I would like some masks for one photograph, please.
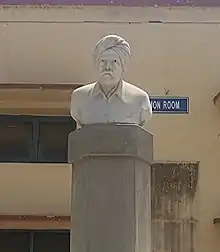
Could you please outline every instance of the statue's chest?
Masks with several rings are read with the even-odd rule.
[[[82,112],[83,118],[84,123],[93,122],[101,122],[99,123],[106,122],[131,122],[134,120],[138,120],[140,114],[139,109],[135,104],[131,102],[127,102],[127,103],[123,101],[118,97],[112,97],[110,100],[99,98],[88,101],[82,108]]]

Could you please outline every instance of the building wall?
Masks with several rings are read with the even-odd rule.
[[[51,5],[102,5],[115,6],[113,5],[134,6],[166,6],[170,5],[175,6],[192,6],[207,7],[220,6],[220,4],[218,0],[190,0],[192,1],[181,0],[177,1],[173,0],[144,0],[140,1],[134,0],[116,0],[112,1],[104,0],[68,0],[67,1],[61,0],[0,0],[0,4],[9,5],[16,5],[14,4],[23,5],[31,4],[40,5],[48,4]]]
[[[126,79],[148,91],[150,95],[190,96],[190,113],[186,115],[155,115],[146,128],[155,134],[155,160],[199,162],[199,178],[196,196],[196,217],[197,221],[198,252],[217,251],[220,247],[220,228],[212,224],[213,218],[219,215],[220,211],[219,180],[220,172],[218,168],[220,141],[219,137],[220,113],[213,103],[213,98],[220,88],[220,75],[219,66],[220,52],[219,48],[220,42],[220,8],[160,8],[92,7],[55,7],[51,8],[29,7],[1,7],[0,22],[1,45],[0,50],[0,83],[69,83],[84,84],[96,79],[92,65],[91,52],[96,41],[102,36],[109,33],[116,33],[125,37],[132,45],[133,57]],[[1,192],[0,190],[1,213],[24,213],[48,214],[53,211],[57,214],[69,214],[70,208],[70,177],[71,170],[69,165],[15,164],[0,164]],[[47,113],[68,114],[68,108],[70,92],[64,91],[15,91],[1,90],[0,96],[9,98],[0,99],[0,113],[32,113],[43,114]],[[163,23],[148,23],[162,19]]]

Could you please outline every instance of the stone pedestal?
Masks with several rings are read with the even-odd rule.
[[[72,206],[71,213],[72,221],[71,226],[71,252],[151,252],[151,198],[150,165],[153,159],[153,138],[151,134],[139,126],[118,124],[112,125],[98,124],[96,125],[88,125],[71,133],[69,137],[69,154],[68,152],[69,163],[73,163],[72,184]]]

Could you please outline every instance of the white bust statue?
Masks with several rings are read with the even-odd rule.
[[[97,81],[94,83],[85,85],[73,91],[71,98],[70,112],[72,117],[77,123],[78,128],[85,124],[106,123],[130,123],[142,126],[148,121],[149,121],[152,115],[152,109],[148,94],[141,89],[123,80],[123,76],[125,71],[127,61],[131,58],[131,52],[129,44],[122,38],[116,35],[109,35],[104,37],[97,43],[93,54],[98,76]]]

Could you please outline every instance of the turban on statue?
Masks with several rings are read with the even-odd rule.
[[[95,62],[97,62],[97,61],[102,54],[106,51],[110,49],[114,51],[119,56],[121,63],[122,67],[125,68],[126,63],[129,58],[131,57],[131,53],[130,46],[122,37],[115,35],[108,35],[104,37],[96,44],[93,55]]]

